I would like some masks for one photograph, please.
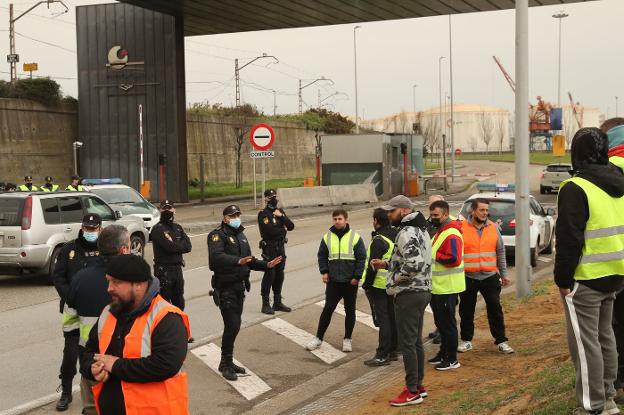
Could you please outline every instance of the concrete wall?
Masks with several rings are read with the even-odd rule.
[[[236,169],[235,130],[240,120],[213,116],[187,113],[188,179],[199,178],[199,157],[203,154],[205,166],[206,182],[234,182]],[[278,122],[270,121],[269,124],[275,129],[276,139],[273,148],[275,155],[275,159],[267,159],[267,178],[302,178],[315,176],[315,143],[314,132],[306,130],[303,124],[287,122]],[[253,176],[252,171],[252,162],[249,155],[251,148],[249,137],[249,127],[264,121],[262,120],[247,119],[242,151],[243,169],[243,181],[251,181]],[[257,160],[256,169],[259,180],[261,177],[261,161]]]
[[[72,173],[73,163],[72,142],[78,138],[78,127],[77,110],[71,106],[61,106],[57,108],[48,108],[38,103],[26,100],[6,99],[0,99],[0,181],[10,181],[20,185],[25,175],[32,175],[34,183],[38,185],[44,183],[44,177],[50,175],[54,177],[57,184],[67,184]]]

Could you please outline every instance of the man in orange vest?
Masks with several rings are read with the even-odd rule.
[[[180,371],[187,352],[187,343],[190,333],[188,317],[181,310],[167,302],[159,294],[159,281],[151,275],[150,268],[143,258],[133,255],[122,255],[109,260],[106,269],[108,288],[112,303],[103,310],[96,324],[91,331],[81,363],[81,371],[84,376],[99,383],[93,389],[98,415],[136,415],[140,414],[167,415],[189,415],[187,374]]]
[[[508,340],[505,334],[504,316],[500,300],[501,286],[507,286],[510,282],[507,273],[504,244],[497,225],[488,219],[489,211],[489,200],[476,198],[471,201],[471,216],[462,222],[462,230],[464,242],[464,265],[466,280],[466,290],[460,294],[459,314],[461,319],[460,326],[461,341],[459,342],[458,351],[463,353],[472,349],[472,341],[474,334],[474,316],[477,298],[479,291],[485,300],[490,330],[499,351],[504,354],[509,354],[515,352],[508,344]]]

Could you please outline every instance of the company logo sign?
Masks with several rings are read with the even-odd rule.
[[[133,62],[129,61],[129,52],[121,46],[117,45],[111,48],[108,53],[108,62],[106,66],[113,70],[119,71],[127,68],[133,66],[143,66],[145,62],[139,61]]]

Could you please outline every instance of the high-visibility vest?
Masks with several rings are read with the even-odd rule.
[[[342,238],[338,238],[336,234],[330,231],[324,235],[324,240],[327,247],[329,255],[328,258],[329,261],[338,260],[355,260],[354,249],[360,238],[358,233],[350,229],[348,232],[344,234]]]
[[[181,371],[175,375],[161,382],[152,382],[144,383],[120,381],[127,415],[185,415],[189,414],[188,403],[188,385],[187,374]],[[134,359],[146,357],[151,354],[151,337],[154,330],[163,318],[169,313],[175,313],[181,316],[190,338],[190,329],[188,316],[178,308],[165,301],[161,296],[157,295],[152,301],[148,311],[142,315],[137,317],[125,339],[123,358]],[[105,354],[115,330],[117,319],[110,312],[110,306],[106,306],[98,320],[99,353]],[[100,414],[99,399],[103,386],[102,382],[93,387],[96,409]]]
[[[84,187],[82,185],[78,185],[75,187],[71,184],[67,186],[65,190],[68,191],[84,191]]]
[[[475,226],[466,220],[462,221],[462,229],[464,245],[464,252],[465,272],[479,272],[481,271],[492,272],[497,272],[497,261],[496,250],[498,239],[498,232],[495,224],[491,222],[483,227],[481,237]]]
[[[42,186],[41,189],[44,192],[56,192],[59,188],[59,186],[55,184],[53,184],[52,187],[52,189],[47,188],[49,187]]]
[[[30,189],[24,184],[25,185],[20,185],[19,188],[20,191],[37,191],[39,190],[37,186],[33,185],[32,185]]]
[[[373,238],[368,248],[366,264],[368,264],[370,260],[370,253],[372,244],[375,239],[381,239],[388,244],[388,249],[383,255],[381,259],[388,262],[391,258],[394,250],[394,242],[385,236],[380,234],[376,234]],[[386,280],[388,271],[385,269],[378,269],[376,272],[372,287],[386,290]],[[366,271],[367,267],[366,266],[362,278],[362,283],[366,282]]]
[[[65,303],[62,315],[62,324],[64,332],[70,332],[80,328],[80,324],[79,317],[77,313],[74,309],[70,307]]]
[[[575,270],[574,280],[591,280],[612,275],[624,275],[624,217],[622,213],[624,209],[624,197],[613,197],[594,184],[587,180],[579,177],[574,177],[561,183],[560,188],[570,182],[575,183],[586,193],[589,209],[589,218],[585,227],[584,239],[585,239],[581,258]]]
[[[466,288],[464,269],[464,263],[463,258],[459,265],[454,267],[446,267],[436,261],[436,256],[437,252],[448,237],[452,235],[456,236],[463,240],[461,232],[456,228],[451,227],[443,231],[435,236],[432,247],[432,294],[440,295],[449,294],[454,294],[463,292]],[[463,249],[461,254],[463,257]]]
[[[624,171],[624,157],[617,156],[613,156],[609,158],[609,160],[610,162],[618,167]]]

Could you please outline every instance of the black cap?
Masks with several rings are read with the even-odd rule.
[[[46,176],[45,179],[46,182],[52,182],[53,180],[54,179],[50,176]]]
[[[141,257],[133,254],[126,254],[112,257],[108,263],[106,269],[106,274],[118,280],[133,282],[143,282],[151,279],[151,272],[149,264]]]
[[[175,208],[175,206],[173,202],[167,199],[165,200],[163,200],[160,204],[160,209],[173,208]]]
[[[88,227],[93,227],[93,228],[101,226],[102,222],[102,219],[99,214],[91,213],[84,216],[82,221],[82,225]]]
[[[80,176],[76,175],[72,175],[71,178],[71,180],[79,180],[81,179]]]
[[[272,189],[267,189],[264,193],[264,197],[266,198],[270,198],[277,197],[277,193],[276,190]]]
[[[223,211],[223,216],[228,216],[233,215],[239,213],[240,215],[241,211],[240,208],[236,205],[228,205]]]
[[[28,175],[26,176],[25,176],[24,180],[27,181],[32,181],[32,176]]]

